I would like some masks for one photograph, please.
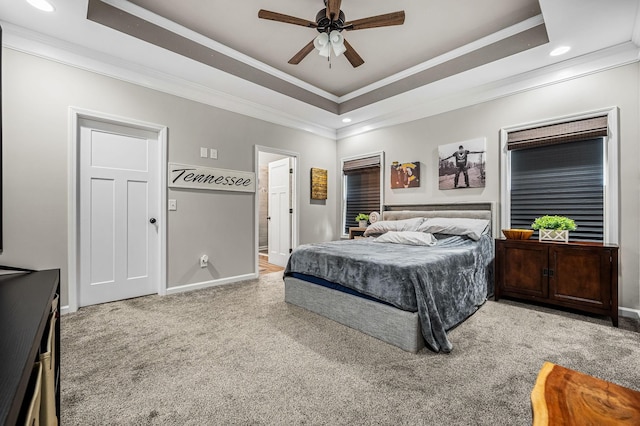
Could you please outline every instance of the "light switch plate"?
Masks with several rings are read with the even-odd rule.
[[[205,147],[201,147],[200,150],[200,157],[203,158],[207,158],[208,156],[208,149]]]
[[[218,153],[217,149],[212,149],[214,148],[210,149],[210,158],[213,159],[218,159]]]
[[[177,201],[174,199],[169,199],[168,202],[168,210],[172,211],[176,211],[177,209]]]

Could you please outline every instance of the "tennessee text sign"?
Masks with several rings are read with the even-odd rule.
[[[256,188],[255,181],[255,173],[251,172],[217,169],[169,163],[168,183],[171,188],[184,188],[214,190],[236,191],[247,192],[255,192]]]

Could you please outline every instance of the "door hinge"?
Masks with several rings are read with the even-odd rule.
[[[290,168],[289,171],[290,174],[293,174],[293,168]]]
[[[291,207],[289,210],[290,215],[291,214],[293,214],[293,210]]]
[[[290,253],[292,253],[292,249],[290,247],[289,252]]]

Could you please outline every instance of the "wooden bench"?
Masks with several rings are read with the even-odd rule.
[[[553,425],[640,425],[640,392],[636,391],[553,364],[549,362],[545,362],[537,378],[531,397],[534,426]]]

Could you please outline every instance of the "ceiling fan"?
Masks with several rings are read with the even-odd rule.
[[[342,52],[354,68],[362,65],[364,61],[348,42],[344,38],[341,34],[344,30],[348,31],[396,25],[403,25],[405,18],[405,12],[401,11],[359,19],[351,21],[346,21],[345,14],[340,9],[342,0],[324,0],[325,8],[317,13],[315,21],[311,21],[261,9],[258,14],[259,18],[292,24],[316,29],[320,34],[305,46],[287,62],[291,64],[299,64],[314,48],[318,49],[320,55],[329,57],[331,49],[337,57]]]

